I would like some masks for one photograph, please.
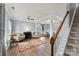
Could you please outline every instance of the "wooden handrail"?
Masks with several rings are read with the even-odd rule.
[[[56,39],[64,23],[68,14],[69,14],[69,11],[67,11],[62,21],[58,27],[56,31],[56,33],[54,33],[55,37],[54,35],[54,39]]]
[[[67,16],[69,13],[69,11],[67,11],[63,19],[59,25],[56,31],[56,32],[53,33],[53,38],[52,36],[50,40],[51,48],[51,56],[55,55],[54,54],[53,47],[54,49],[53,45],[54,47],[54,43],[57,38],[58,35],[65,21]]]

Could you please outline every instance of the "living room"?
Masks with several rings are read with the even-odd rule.
[[[38,3],[39,4],[35,3],[9,3],[5,4],[5,20],[6,18],[5,23],[5,43],[7,52],[5,53],[8,55],[27,55],[25,56],[29,55],[33,56],[34,55],[46,55],[44,56],[52,54],[50,52],[50,41],[49,43],[51,36],[52,38],[53,33],[56,29],[58,25],[61,21],[66,11],[66,4],[62,3],[64,4],[60,4],[56,3],[55,4],[49,3],[51,4],[47,3],[42,4]],[[59,9],[60,7],[61,9],[61,10]],[[67,25],[66,25],[67,27],[69,26]],[[67,20],[66,23],[68,22]],[[44,47],[41,47],[42,46]]]

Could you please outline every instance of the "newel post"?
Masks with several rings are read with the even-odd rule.
[[[54,56],[54,38],[52,36],[50,40],[51,48],[51,56]]]

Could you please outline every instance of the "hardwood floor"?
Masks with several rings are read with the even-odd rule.
[[[50,39],[43,37],[44,38],[34,39],[29,40],[31,41],[26,41],[18,43],[21,45],[18,45],[9,49],[8,48],[7,55],[10,56],[50,56],[51,55],[50,51],[51,53],[50,46],[50,41],[49,43]],[[27,46],[29,47],[31,48],[27,48]],[[28,43],[28,44],[27,45],[27,43]],[[30,45],[29,46],[29,44],[30,44]]]

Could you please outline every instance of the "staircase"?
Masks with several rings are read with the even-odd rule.
[[[74,19],[71,30],[69,36],[66,46],[64,53],[64,56],[79,56],[79,8],[77,8]]]

